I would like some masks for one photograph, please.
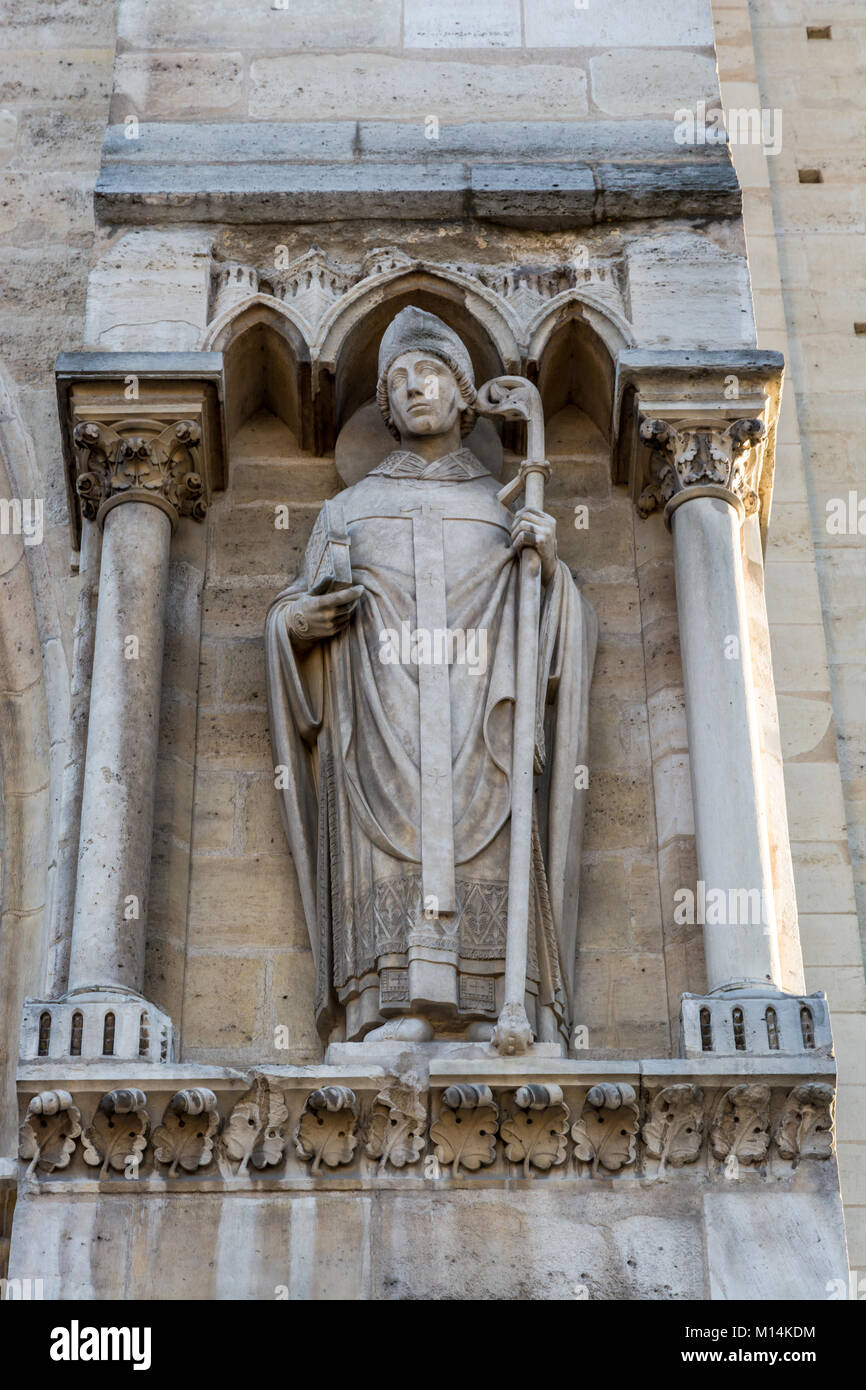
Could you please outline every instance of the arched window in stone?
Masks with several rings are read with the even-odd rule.
[[[767,1030],[768,1044],[771,1050],[779,1050],[779,1035],[777,1015],[775,1009],[771,1006],[767,1008],[765,1018]]]
[[[812,1013],[809,1007],[803,1004],[800,1011],[801,1029],[804,1048],[811,1049],[815,1047],[814,1026],[814,1021]]]

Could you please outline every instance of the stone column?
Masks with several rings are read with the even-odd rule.
[[[81,816],[84,831],[80,844],[68,987],[71,992],[98,984],[102,990],[118,985],[140,993],[144,979],[144,927],[147,909],[163,646],[163,628],[172,522],[167,510],[130,496],[106,515],[99,586],[92,689]]]
[[[92,638],[85,630],[94,605],[84,598],[74,679],[82,685],[73,717],[80,728],[78,760],[84,767],[66,780],[60,855],[77,842],[77,862],[63,874],[54,916],[61,932],[54,944],[58,996],[25,1000],[21,1038],[21,1059],[112,1057],[166,1062],[172,1059],[172,1022],[167,1013],[144,997],[155,790],[157,784],[163,653],[173,531],[205,517],[207,495],[225,486],[224,387],[222,356],[214,353],[81,353],[60,354],[56,366],[61,429],[67,473],[72,551],[82,549],[82,573],[99,570]]]
[[[654,479],[641,495],[638,509],[644,514],[660,505],[673,534],[678,615],[685,690],[699,879],[697,900],[703,919],[709,993],[779,990],[780,971],[767,821],[743,579],[740,530],[746,514],[758,508],[754,481],[765,428],[760,419],[740,419],[718,426],[644,418],[640,437],[650,446],[656,466]]]
[[[74,426],[73,440],[78,466],[76,489],[84,517],[96,522],[103,530],[69,975],[64,1004],[80,1012],[82,1055],[110,1051],[112,1055],[137,1055],[161,1034],[161,1053],[170,1050],[170,1021],[143,998],[147,921],[165,617],[171,537],[181,514],[200,519],[205,515],[204,484],[200,470],[201,432],[197,421],[133,418],[110,425],[88,419]]]

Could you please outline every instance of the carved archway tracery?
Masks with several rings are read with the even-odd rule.
[[[540,384],[549,415],[562,407],[556,392],[584,407],[609,438],[616,354],[634,340],[626,317],[612,302],[609,283],[601,292],[581,283],[552,294],[546,291],[563,280],[554,271],[516,272],[494,288],[483,271],[411,259],[399,250],[387,249],[366,255],[359,279],[341,291],[349,276],[322,276],[331,283],[332,303],[323,292],[312,297],[294,283],[302,273],[305,282],[330,264],[320,251],[307,252],[281,286],[264,280],[276,293],[258,291],[221,309],[209,326],[201,347],[225,352],[230,424],[239,422],[262,398],[290,426],[301,444],[319,454],[332,451],[339,429],[371,398],[375,390],[377,345],[390,319],[410,302],[437,314],[467,341],[479,382],[502,372],[525,374]],[[257,334],[271,385],[232,380],[251,371],[253,334]],[[569,378],[564,386],[560,368],[565,334],[569,340]],[[283,398],[274,387],[281,379],[286,383]]]

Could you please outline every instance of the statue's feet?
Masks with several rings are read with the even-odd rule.
[[[492,1043],[499,1053],[506,1056],[519,1055],[527,1052],[533,1041],[533,1033],[523,1005],[511,1003],[503,1007],[493,1033]]]
[[[364,1042],[395,1040],[418,1043],[431,1041],[434,1036],[434,1029],[429,1022],[421,1018],[410,1016],[405,1016],[391,1020],[365,1035]]]

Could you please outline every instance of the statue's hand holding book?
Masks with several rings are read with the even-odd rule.
[[[306,593],[294,601],[287,617],[293,641],[300,644],[324,640],[338,635],[349,623],[363,591],[363,586],[352,584],[348,537],[338,502],[334,500],[324,503],[309,539],[303,566]]]

